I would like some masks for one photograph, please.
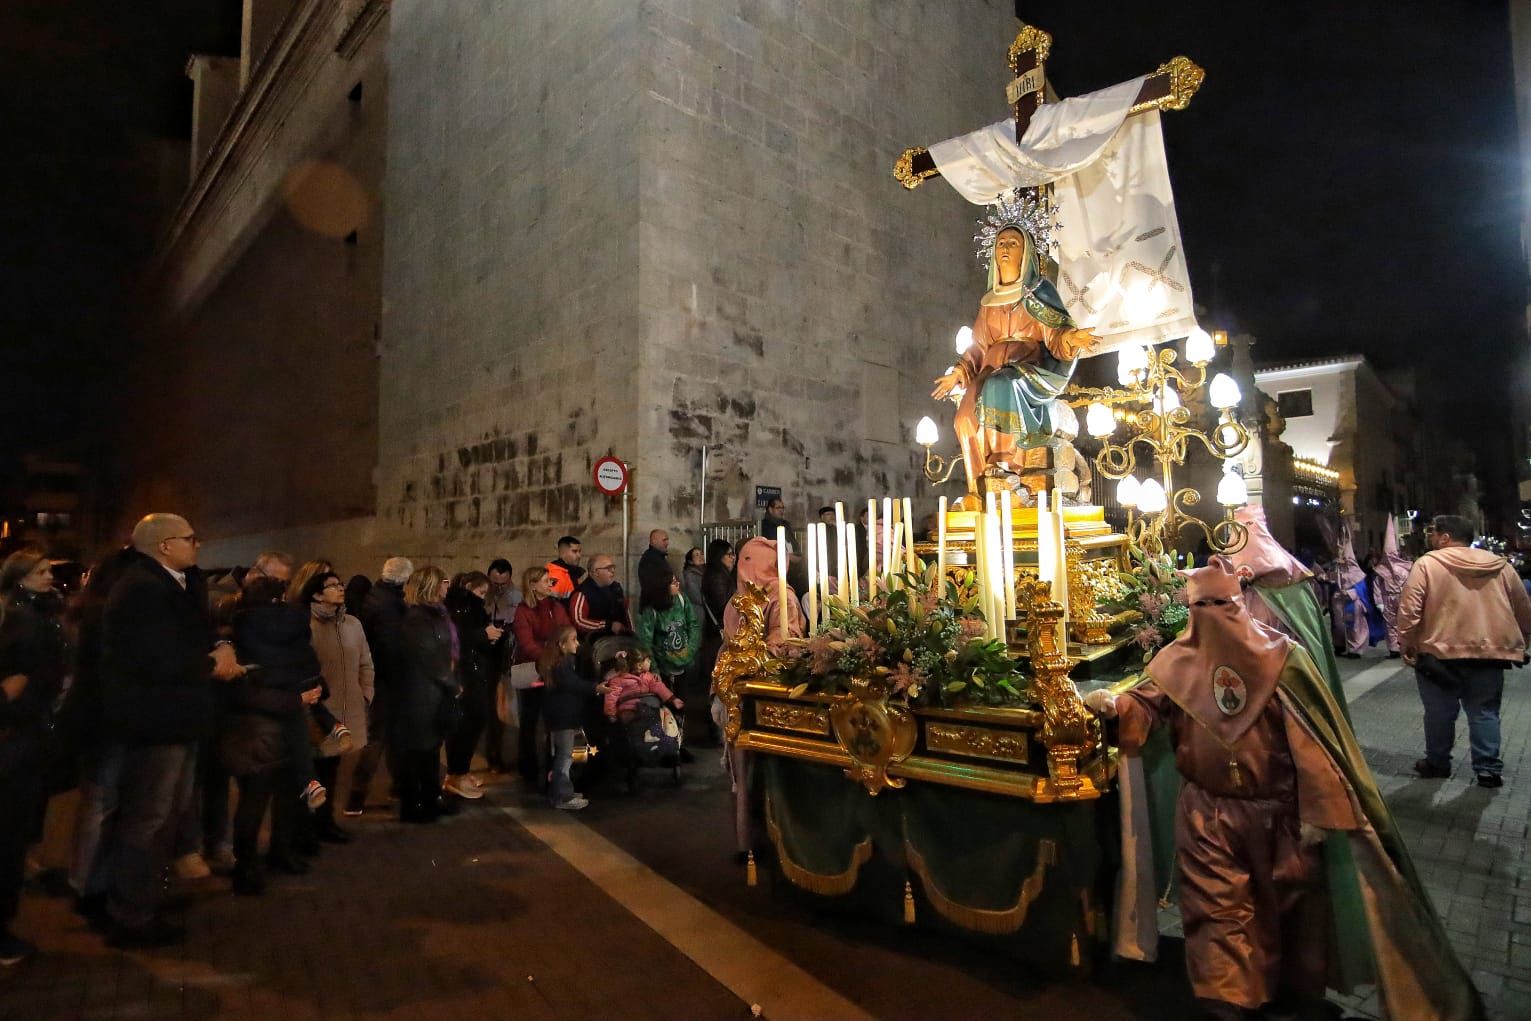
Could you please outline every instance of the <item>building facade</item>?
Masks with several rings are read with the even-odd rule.
[[[969,249],[974,209],[939,185],[907,194],[889,174],[900,151],[1001,117],[1013,20],[1009,3],[868,5],[760,0],[513,4],[416,0],[246,0],[247,43],[237,62],[196,61],[196,173],[165,247],[151,350],[183,358],[173,377],[152,382],[204,429],[169,429],[151,412],[122,521],[153,507],[183,507],[208,539],[208,562],[245,561],[263,545],[325,554],[352,571],[394,552],[463,567],[495,554],[534,563],[563,532],[582,533],[588,547],[619,548],[621,506],[593,489],[591,464],[611,452],[632,466],[632,528],[692,531],[701,521],[753,516],[755,486],[780,486],[794,520],[832,500],[921,491],[912,423],[931,410],[929,383],[949,363],[950,336],[971,317],[985,283]],[[711,464],[702,508],[701,447]]]
[[[1428,478],[1418,429],[1405,426],[1418,422],[1406,376],[1400,378],[1390,387],[1363,356],[1343,356],[1337,358],[1256,368],[1255,381],[1260,390],[1275,401],[1280,440],[1292,448],[1298,538],[1316,530],[1302,528],[1303,518],[1324,512],[1331,491],[1340,510],[1351,517],[1357,555],[1381,548],[1389,514],[1408,519],[1409,510],[1418,512],[1424,503]]]

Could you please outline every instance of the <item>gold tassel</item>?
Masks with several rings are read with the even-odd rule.
[[[1081,957],[1077,933],[1072,933],[1071,939],[1070,963],[1072,967],[1078,967],[1081,962]]]
[[[1236,758],[1231,756],[1228,764],[1229,766],[1232,784],[1236,787],[1242,787],[1243,784],[1241,775]]]
[[[744,860],[744,886],[757,886],[760,882],[760,875],[755,868],[755,852],[751,851],[749,857]]]
[[[910,882],[906,880],[904,894],[903,906],[904,910],[904,924],[909,925],[915,924],[916,920],[916,912],[915,901],[912,892],[912,886]]]

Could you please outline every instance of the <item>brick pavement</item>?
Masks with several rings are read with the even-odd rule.
[[[326,852],[310,877],[276,879],[264,899],[234,898],[217,878],[201,885],[187,914],[193,941],[184,951],[125,954],[108,951],[56,900],[31,892],[18,927],[45,947],[40,959],[0,976],[0,1018],[380,1018],[747,1017],[746,1005],[491,804],[482,803],[438,827],[408,828],[372,815],[355,822],[358,842]],[[1041,982],[970,943],[934,932],[905,930],[824,913],[785,890],[746,887],[730,856],[726,784],[705,753],[681,791],[656,781],[632,799],[598,797],[578,821],[874,1016],[886,1018],[1028,1015],[1099,1020],[1185,1017],[1188,1004],[1178,941],[1168,940],[1159,966],[1110,965],[1088,981]],[[1531,808],[1531,674],[1511,673],[1504,711],[1507,786],[1495,792],[1476,788],[1465,765],[1448,781],[1419,781],[1408,769],[1420,750],[1420,711],[1411,670],[1370,659],[1342,663],[1360,740],[1457,947],[1498,1019],[1531,1018],[1531,866],[1524,862]],[[42,854],[48,864],[63,861],[65,813],[56,812]],[[501,803],[531,804],[513,785],[493,789]],[[1346,1003],[1354,1016],[1376,1016],[1374,999]]]

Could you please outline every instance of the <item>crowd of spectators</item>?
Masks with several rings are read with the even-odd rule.
[[[95,564],[78,590],[65,596],[54,584],[51,561],[40,551],[23,548],[0,562],[0,964],[15,964],[37,949],[12,931],[31,850],[40,842],[48,806],[74,811],[71,865],[56,884],[113,947],[165,946],[186,938],[166,898],[167,878],[193,882],[227,874],[234,893],[258,897],[273,873],[306,874],[325,844],[349,844],[355,835],[341,820],[389,810],[403,823],[428,824],[484,798],[496,775],[514,771],[561,810],[582,809],[602,776],[587,768],[577,791],[571,767],[579,745],[605,746],[588,764],[629,761],[621,745],[633,714],[630,702],[614,700],[597,664],[622,663],[616,686],[629,697],[663,690],[668,709],[700,708],[692,742],[717,740],[706,712],[708,679],[721,642],[721,616],[733,589],[731,546],[722,540],[688,551],[679,572],[669,562],[669,535],[656,529],[639,565],[639,600],[632,608],[610,555],[585,556],[577,536],[560,538],[554,559],[524,570],[518,586],[509,560],[450,577],[439,567],[391,556],[376,577],[341,578],[328,561],[264,552],[247,568],[203,571],[197,564],[200,543],[190,523],[175,514],[151,514],[136,524],[130,545]],[[53,796],[77,788],[72,804]]]

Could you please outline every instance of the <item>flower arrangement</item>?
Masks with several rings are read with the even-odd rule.
[[[1190,618],[1184,576],[1176,570],[1170,555],[1149,553],[1133,546],[1129,551],[1133,563],[1130,570],[1119,575],[1122,581],[1119,597],[1111,601],[1109,608],[1115,610],[1138,610],[1144,617],[1133,638],[1142,651],[1145,664],[1162,648],[1175,640],[1184,631]]]
[[[973,572],[965,572],[957,581],[943,577],[933,564],[924,573],[899,575],[898,585],[853,608],[832,601],[827,628],[808,638],[792,640],[782,654],[782,679],[798,695],[811,691],[834,695],[867,683],[885,689],[889,696],[912,705],[947,706],[975,702],[992,706],[1025,702],[1025,677],[1018,673],[1004,643],[984,638],[985,629]]]

